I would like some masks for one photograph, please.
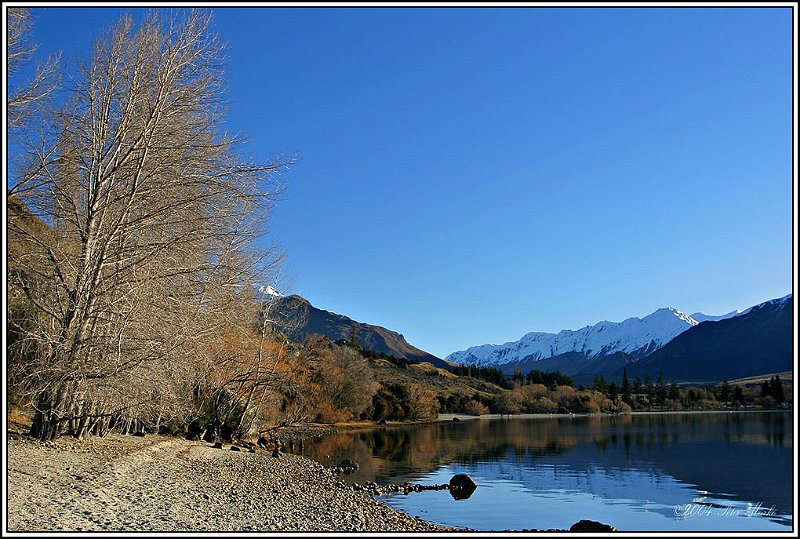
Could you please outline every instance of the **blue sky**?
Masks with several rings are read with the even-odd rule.
[[[216,8],[216,29],[229,46],[230,131],[249,134],[247,150],[263,161],[282,151],[299,153],[298,163],[282,176],[287,188],[270,221],[271,237],[285,248],[292,290],[318,306],[399,331],[413,344],[439,356],[473,345],[515,340],[528,331],[555,331],[647,314],[662,306],[717,315],[792,292],[792,74],[790,9],[624,9],[592,8],[302,9]],[[60,49],[67,59],[88,51],[94,38],[120,15],[117,9],[35,8],[34,36],[43,54]]]

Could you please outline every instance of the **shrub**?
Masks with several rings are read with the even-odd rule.
[[[471,415],[483,415],[489,413],[489,409],[486,405],[481,402],[477,401],[471,398],[464,406],[464,412]]]

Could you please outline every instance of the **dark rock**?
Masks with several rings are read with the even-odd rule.
[[[134,432],[133,435],[139,437],[143,437],[145,436],[145,432]]]
[[[241,451],[241,449],[239,447],[235,446],[231,446],[230,450],[231,449],[233,451]]]
[[[281,455],[280,451],[278,449],[274,449],[272,452],[272,457],[279,458]]]
[[[256,453],[256,451],[255,447],[250,447],[248,450],[249,453]]]
[[[215,442],[213,448],[219,449],[223,449],[224,447],[223,443],[221,442]]]
[[[569,531],[572,532],[614,532],[618,530],[612,526],[595,521],[583,519],[572,525]]]
[[[262,448],[266,448],[269,444],[268,440],[267,439],[263,437],[259,437],[257,441],[257,445]]]
[[[341,471],[347,474],[351,473],[357,470],[359,467],[358,463],[349,459],[347,459],[340,462],[337,467],[341,469]]]
[[[456,474],[451,479],[449,483],[450,491],[451,495],[457,500],[466,499],[470,497],[477,487],[477,485],[473,479],[467,474]]]
[[[460,422],[461,420],[457,417],[453,417],[452,421],[455,422]]]

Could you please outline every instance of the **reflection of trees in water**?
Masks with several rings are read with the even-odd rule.
[[[766,427],[765,433],[765,437],[768,443],[775,446],[783,447],[785,439],[786,429],[786,414],[764,414],[773,417],[767,417],[764,422]]]
[[[787,423],[786,414],[724,414],[668,414],[576,417],[568,418],[481,420],[385,428],[332,435],[307,445],[306,455],[324,464],[335,464],[346,458],[356,460],[362,468],[349,479],[356,481],[413,475],[428,472],[443,464],[450,463],[469,465],[512,458],[519,462],[525,459],[567,454],[580,444],[592,444],[599,455],[611,451],[623,452],[628,460],[634,454],[665,455],[684,442],[719,441],[758,444],[765,446],[783,446],[786,441],[786,431],[792,428],[791,422]]]
[[[357,481],[429,471],[444,463],[475,464],[488,460],[501,460],[512,454],[519,459],[529,456],[559,455],[571,450],[578,441],[574,434],[559,432],[557,425],[551,425],[542,430],[516,420],[503,421],[472,421],[461,424],[442,423],[418,426],[382,428],[356,432],[333,434],[305,445],[305,455],[326,465],[335,464],[346,458],[354,460],[361,466],[357,472],[347,478],[352,481]]]

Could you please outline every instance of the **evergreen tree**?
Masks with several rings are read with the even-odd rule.
[[[771,378],[769,382],[765,380],[762,384],[761,387],[761,397],[764,398],[762,397],[772,396],[772,386],[771,382],[772,380]]]
[[[660,407],[663,409],[664,403],[667,397],[667,386],[664,380],[663,372],[659,371],[656,386],[656,397]]]
[[[619,388],[615,382],[612,382],[608,387],[608,395],[612,402],[615,402],[619,396]]]
[[[631,403],[631,390],[630,383],[628,377],[627,369],[624,369],[623,373],[622,390],[622,400],[630,405]]]
[[[594,381],[592,388],[595,390],[605,394],[607,392],[607,388],[606,383],[602,375],[597,375]]]
[[[778,404],[784,403],[785,399],[785,395],[782,383],[780,379],[777,375],[771,381],[771,389],[772,395],[775,399]]]
[[[729,402],[731,395],[731,391],[730,386],[725,379],[719,387],[718,393],[718,397],[720,401],[726,404]]]

